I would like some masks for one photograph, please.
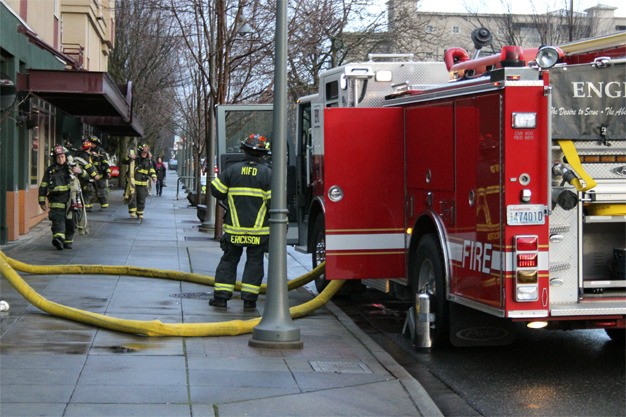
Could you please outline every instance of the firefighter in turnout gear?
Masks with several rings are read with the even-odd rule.
[[[148,187],[150,179],[156,180],[155,164],[150,157],[150,147],[146,144],[142,144],[137,148],[137,153],[131,152],[122,162],[134,168],[134,172],[129,172],[129,184],[131,181],[130,175],[134,181],[134,191],[129,196],[128,204],[129,208],[129,213],[131,218],[143,218],[146,200],[149,193]]]
[[[76,152],[74,159],[81,167],[81,168],[87,172],[87,175],[85,179],[81,179],[81,183],[83,198],[85,202],[85,209],[90,212],[93,207],[92,199],[95,197],[95,182],[100,178],[97,171],[92,162],[91,151],[91,141],[85,140],[82,144],[81,149]]]
[[[108,155],[102,147],[102,143],[98,137],[94,136],[90,138],[91,148],[91,156],[92,162],[98,174],[98,178],[94,182],[96,197],[102,209],[105,209],[109,207],[108,196],[108,180],[111,176],[111,173]]]
[[[45,212],[49,206],[49,218],[52,223],[51,229],[53,236],[52,245],[59,250],[72,248],[73,238],[76,228],[76,219],[79,210],[82,210],[82,196],[76,199],[76,193],[80,193],[80,185],[75,181],[76,177],[83,180],[88,174],[77,165],[69,166],[68,161],[68,150],[60,145],[56,145],[53,150],[52,155],[56,161],[46,169],[39,190],[39,195],[38,199],[40,207]]]
[[[265,137],[257,134],[252,134],[240,144],[245,156],[244,161],[234,163],[223,170],[211,183],[211,194],[219,200],[224,200],[228,208],[224,217],[224,234],[221,240],[221,247],[224,253],[215,272],[214,296],[208,303],[215,307],[226,307],[228,301],[232,296],[235,287],[237,266],[245,247],[247,257],[242,278],[241,297],[244,303],[244,309],[254,309],[264,274],[264,254],[268,249],[269,233],[268,212],[271,196],[271,169],[264,160],[269,151],[269,143]]]

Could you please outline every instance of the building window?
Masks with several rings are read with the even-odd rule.
[[[56,124],[55,109],[48,103],[39,99],[30,99],[29,129],[30,145],[31,150],[30,171],[30,185],[37,186],[41,180],[45,169],[51,162],[50,153],[55,144],[56,136]]]
[[[453,26],[452,29],[452,33],[455,34],[460,34],[460,28],[457,26]]]

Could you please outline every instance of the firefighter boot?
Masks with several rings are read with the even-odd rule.
[[[227,300],[222,298],[213,298],[209,300],[209,305],[215,307],[226,308],[227,306]]]
[[[52,241],[53,246],[58,250],[63,250],[64,243],[62,238],[58,237],[54,237]]]
[[[244,300],[244,304],[243,306],[244,310],[256,309],[256,302],[254,301],[248,300]]]

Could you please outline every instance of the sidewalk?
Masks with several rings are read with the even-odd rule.
[[[0,416],[147,416],[441,416],[440,412],[419,383],[415,380],[332,303],[293,323],[300,328],[303,349],[261,349],[248,346],[251,335],[224,337],[145,337],[104,330],[50,316],[25,301],[6,280],[0,279],[0,298],[10,303],[10,311],[0,313]],[[161,196],[149,196],[144,221],[129,218],[120,189],[110,192],[111,208],[99,212],[99,204],[89,216],[90,235],[75,237],[74,249],[58,251],[51,245],[50,221],[44,221],[18,241],[0,248],[8,256],[29,264],[90,264],[129,265],[213,275],[221,255],[219,244],[210,234],[200,232],[195,208],[189,206],[182,189],[176,201],[175,173],[168,171],[168,185]],[[90,275],[31,275],[20,273],[33,288],[49,300],[76,308],[127,319],[158,320],[169,323],[216,322],[259,317],[263,312],[265,296],[261,295],[256,312],[244,312],[237,292],[225,311],[207,306],[213,288],[191,283],[137,277]],[[310,270],[310,256],[287,249],[288,279],[297,277]],[[311,285],[288,292],[290,305],[297,305],[313,298]]]

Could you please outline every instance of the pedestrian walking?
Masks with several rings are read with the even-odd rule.
[[[256,303],[264,274],[264,254],[268,249],[269,234],[268,209],[271,198],[271,168],[267,165],[265,158],[269,152],[269,143],[263,135],[252,134],[240,144],[245,156],[244,161],[234,163],[226,168],[211,183],[211,194],[219,200],[224,200],[227,208],[224,218],[223,235],[220,243],[223,253],[216,270],[213,297],[208,304],[215,307],[227,307],[227,302],[232,296],[235,287],[237,267],[245,247],[246,249],[246,261],[242,279],[241,298],[244,302],[244,309],[256,309]]]
[[[131,218],[143,218],[145,209],[146,199],[148,195],[149,180],[156,180],[157,176],[154,167],[154,163],[150,157],[150,147],[146,144],[142,144],[137,149],[137,153],[131,151],[127,157],[122,162],[129,165],[128,176],[128,184],[125,196],[125,200],[129,207],[129,213]]]
[[[165,187],[166,169],[165,165],[163,161],[162,157],[158,157],[155,164],[156,178],[157,176],[156,183],[156,190],[157,196],[161,196],[163,187]]]
[[[44,175],[39,187],[38,201],[41,209],[45,211],[49,208],[49,218],[52,223],[51,229],[53,237],[52,244],[57,250],[72,249],[73,239],[77,224],[80,220],[80,216],[84,216],[79,178],[86,178],[88,174],[77,165],[70,166],[68,162],[69,152],[65,147],[58,145],[53,148],[52,156],[55,161],[45,170]]]

